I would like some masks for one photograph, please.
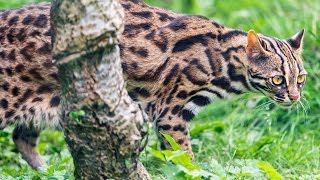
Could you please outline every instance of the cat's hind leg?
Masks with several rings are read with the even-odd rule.
[[[30,166],[35,169],[39,169],[45,165],[45,164],[36,148],[37,142],[38,137],[41,131],[37,129],[32,127],[27,127],[23,125],[20,125],[15,128],[13,132],[13,140],[18,150],[22,155],[22,158],[27,161]]]

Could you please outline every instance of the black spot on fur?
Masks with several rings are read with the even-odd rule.
[[[163,53],[166,52],[166,51],[168,47],[167,48],[168,44],[168,41],[166,37],[162,36],[161,39],[161,41],[154,40],[154,43]]]
[[[148,50],[145,48],[141,47],[137,48],[133,46],[132,46],[128,48],[130,49],[129,50],[133,53],[140,56],[146,58],[144,57],[148,57]]]
[[[184,132],[185,131],[185,127],[183,125],[179,124],[177,126],[176,124],[173,128],[174,131],[179,131]]]
[[[19,20],[19,17],[17,16],[15,16],[11,18],[8,22],[8,26],[11,26],[16,25]]]
[[[15,49],[12,49],[8,55],[7,54],[7,59],[13,61],[17,60],[16,59]]]
[[[175,64],[173,68],[172,68],[167,76],[166,75],[164,82],[163,80],[163,85],[168,85],[171,81],[172,79],[178,75],[179,71],[179,64]]]
[[[44,43],[43,46],[38,49],[38,52],[41,54],[50,54],[52,49],[51,46],[52,45],[48,43]]]
[[[32,102],[39,102],[43,101],[43,98],[39,97],[37,97],[33,99]]]
[[[11,67],[7,67],[6,69],[5,67],[5,70],[7,74],[7,75],[11,77],[13,75],[13,71]]]
[[[33,58],[33,54],[32,56],[31,51],[32,53],[35,47],[35,43],[33,42],[29,42],[25,47],[20,50],[20,52],[24,58],[25,60],[30,61],[31,61],[31,59]]]
[[[197,95],[193,96],[190,100],[191,101],[195,104],[199,106],[205,106],[209,104],[210,103],[210,99],[207,97],[199,95]]]
[[[184,30],[187,28],[187,24],[181,19],[177,20],[175,20],[171,22],[168,26],[171,30],[175,31]]]
[[[27,89],[23,94],[18,100],[20,103],[26,102],[33,94],[33,91],[31,89]]]
[[[52,93],[53,91],[53,86],[50,84],[43,84],[45,85],[41,85],[37,90],[36,93],[39,94]]]
[[[28,25],[34,21],[35,17],[36,16],[30,15],[28,15],[23,19],[22,24],[24,25]]]
[[[171,111],[172,114],[174,115],[178,113],[180,111],[181,107],[182,106],[177,105],[175,106],[174,107]]]
[[[144,37],[148,40],[149,40],[153,39],[155,35],[155,30],[153,30]]]
[[[15,111],[14,110],[10,110],[10,111],[5,112],[5,118],[9,118],[13,116],[15,113]]]
[[[21,111],[25,111],[27,107],[26,105],[23,105],[21,109]],[[26,120],[26,117],[25,118]]]
[[[184,73],[189,81],[196,85],[202,86],[208,83],[206,82],[208,81],[197,79],[196,77],[194,73],[193,75],[190,71],[190,67],[186,67],[182,72]]]
[[[17,110],[19,108],[21,104],[18,102],[14,103],[13,105]]]
[[[30,77],[23,75],[21,77],[20,75],[20,80],[22,80],[24,82],[31,82],[32,81]]]
[[[6,52],[5,51],[1,51],[0,53],[0,57],[1,59],[5,59],[6,55]]]
[[[170,91],[169,95],[166,99],[166,104],[170,104],[172,100],[175,93],[176,93],[178,89],[178,85],[179,84],[175,85],[173,89]]]
[[[177,98],[184,99],[186,99],[188,97],[188,93],[185,91],[184,90],[180,91],[177,95]]]
[[[51,98],[53,99],[50,100],[50,105],[51,107],[55,107],[59,106],[60,102],[60,97],[59,96],[55,96]]]
[[[41,75],[36,68],[33,68],[28,71],[30,75],[34,78],[38,80],[44,80],[44,79]]]
[[[36,27],[41,28],[45,28],[47,25],[48,19],[46,15],[45,14],[41,14],[35,19],[37,20],[35,20],[33,25]]]
[[[29,110],[30,114],[35,115],[35,110],[32,106],[32,108],[29,108]]]
[[[169,109],[167,106],[163,111],[162,110],[158,118],[160,120],[168,113]]]
[[[59,81],[59,78],[57,73],[51,73],[49,76],[53,78],[54,80]]]
[[[24,41],[26,37],[26,33],[25,28],[20,28],[20,29],[17,35],[16,34],[16,38],[21,42]]]
[[[158,13],[159,17],[160,15],[159,20],[164,22],[165,21],[171,20],[170,21],[174,19],[174,17],[172,17],[165,13],[160,12],[156,12],[157,15]]]
[[[140,88],[138,87],[134,89],[134,92],[138,94],[143,97],[149,97],[150,95],[149,91],[146,89],[142,87]]]
[[[53,66],[53,62],[52,64],[51,60],[45,60],[47,61],[43,63],[43,67],[48,68],[54,67]]]
[[[215,22],[212,22],[212,25],[216,28],[225,28],[223,26]]]
[[[8,28],[7,26],[0,26],[0,33],[4,33]]]
[[[51,28],[46,32],[45,31],[44,35],[47,36],[51,37],[52,35],[52,28]]]
[[[159,129],[165,130],[166,131],[171,129],[171,125],[167,124],[163,124],[165,125],[161,125],[160,124]]]
[[[194,115],[193,112],[189,111],[191,110],[184,109],[181,111],[181,115],[182,117],[185,121],[189,121],[193,119],[192,118],[196,115]]]
[[[37,30],[36,30],[32,32],[31,31],[30,36],[35,37],[36,36],[40,36],[41,34],[41,32]]]
[[[15,33],[16,29],[17,28],[11,28],[8,33],[7,35],[7,39],[10,44],[11,44],[15,41],[16,37]]]
[[[6,11],[5,11],[1,14],[0,15],[2,20],[5,21],[6,21],[8,17],[11,12],[8,10]]]
[[[127,4],[123,3],[122,6],[124,9],[129,10],[131,8],[131,4],[127,3],[125,3]]]
[[[139,77],[133,77],[133,79],[141,81],[153,81],[160,77],[161,74],[166,68],[170,59],[168,58],[163,64],[156,69],[155,70],[153,69],[147,71],[143,76]]]
[[[0,87],[5,91],[8,91],[10,86],[8,82],[7,83],[6,81],[2,83]]]
[[[140,2],[140,0],[130,0],[130,2],[137,4],[141,3]]]
[[[184,141],[183,139],[178,139],[177,143],[181,145],[185,142]]]
[[[125,25],[124,31],[123,33],[124,35],[128,34],[133,31],[140,30],[138,29],[149,30],[151,28],[151,24],[147,23],[142,23],[138,24],[129,24]]]
[[[20,73],[24,71],[25,69],[24,65],[23,64],[19,64],[15,67],[15,71],[18,73]]]
[[[0,107],[4,109],[7,109],[8,107],[8,101],[5,99],[1,99],[0,102]]]
[[[12,90],[12,95],[14,96],[18,96],[20,93],[20,89],[19,88],[15,86]]]
[[[138,12],[131,12],[132,15],[145,18],[149,18],[152,17],[152,13],[148,11],[142,11]]]
[[[19,9],[17,12],[17,14],[22,14],[26,11],[23,9]]]

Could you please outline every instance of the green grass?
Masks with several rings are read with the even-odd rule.
[[[201,179],[199,175],[203,175],[202,179],[229,179],[280,179],[320,179],[320,97],[319,93],[320,85],[320,2],[316,0],[272,0],[268,1],[254,0],[240,0],[236,1],[230,0],[168,0],[158,1],[146,0],[151,4],[176,11],[201,14],[212,18],[226,26],[246,30],[253,29],[260,33],[266,34],[282,38],[287,38],[304,28],[306,29],[303,57],[308,74],[307,83],[305,88],[303,104],[290,109],[282,109],[268,103],[267,99],[248,94],[226,101],[216,102],[199,114],[191,124],[192,142],[196,158],[194,163],[188,161],[188,157],[177,149],[173,152],[163,152],[156,149],[157,140],[152,132],[147,149],[141,154],[141,159],[154,179]],[[31,170],[16,152],[17,151],[10,138],[11,132],[10,128],[0,132],[0,174],[7,179],[12,179],[20,177],[20,179],[72,179],[72,161],[60,132],[46,131],[42,134],[39,149],[46,159],[50,167],[41,173]],[[0,0],[0,7],[5,8],[21,5],[32,1],[8,1]]]

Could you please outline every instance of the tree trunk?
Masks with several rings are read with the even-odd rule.
[[[138,159],[144,136],[142,129],[146,118],[140,108],[131,100],[126,91],[122,73],[118,44],[119,37],[123,30],[123,22],[124,14],[121,5],[115,0],[53,0],[51,16],[53,21],[53,58],[58,68],[63,100],[63,119],[62,123],[67,143],[74,161],[76,179],[151,179]]]

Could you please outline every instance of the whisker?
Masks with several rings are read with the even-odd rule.
[[[304,117],[306,121],[308,115],[307,110],[305,106],[302,101],[298,101],[302,108],[304,113]]]
[[[263,109],[270,105],[271,104],[273,103],[269,100],[268,101],[261,104],[255,107],[254,109]]]

